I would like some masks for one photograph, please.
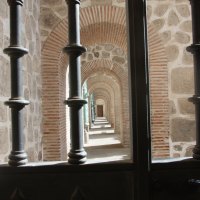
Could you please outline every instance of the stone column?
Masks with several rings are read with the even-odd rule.
[[[87,49],[80,44],[80,29],[79,14],[80,0],[66,0],[68,7],[68,24],[69,44],[63,49],[69,56],[69,98],[64,102],[69,106],[70,110],[70,129],[71,143],[71,147],[70,151],[68,155],[69,157],[68,162],[72,164],[80,164],[86,162],[86,153],[83,147],[83,139],[82,106],[87,102],[81,98],[81,69],[80,58],[81,54],[85,52]]]
[[[193,150],[193,158],[200,160],[200,1],[198,0],[190,0],[191,6],[192,21],[193,39],[193,44],[186,49],[192,53],[193,53],[194,63],[194,73],[195,89],[195,93],[193,97],[189,98],[189,101],[193,102],[195,105],[196,128],[196,144]]]
[[[9,165],[14,166],[18,166],[26,164],[28,162],[27,155],[24,150],[23,131],[23,117],[22,110],[25,106],[29,104],[29,101],[25,100],[23,96],[23,78],[21,62],[20,58],[25,54],[28,53],[28,50],[22,47],[21,44],[21,11],[23,4],[23,0],[7,0],[10,7],[10,45],[8,48],[4,49],[4,53],[8,54],[10,56],[11,74],[11,98],[5,102],[5,105],[8,105],[11,109],[12,133],[12,150],[9,156]]]

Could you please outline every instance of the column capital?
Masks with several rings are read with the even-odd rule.
[[[19,5],[23,6],[24,0],[7,0],[8,4],[11,5],[16,5],[14,4]]]

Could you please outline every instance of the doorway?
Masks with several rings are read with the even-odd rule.
[[[97,105],[97,117],[103,117],[103,105]]]

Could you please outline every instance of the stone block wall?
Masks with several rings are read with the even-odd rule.
[[[148,5],[147,9],[148,17],[148,23],[153,25],[156,31],[161,38],[166,52],[168,62],[168,78],[169,82],[168,86],[170,105],[170,110],[169,114],[170,126],[169,132],[170,138],[170,156],[174,157],[191,156],[191,150],[195,140],[195,132],[194,109],[194,105],[186,100],[194,94],[194,89],[193,68],[193,64],[192,55],[186,51],[186,47],[192,43],[190,4],[188,0],[165,0],[161,1],[157,0],[147,0]]]
[[[66,45],[67,39],[67,25],[66,21],[67,13],[67,8],[64,0],[30,0],[24,2],[22,37],[22,43],[24,47],[28,48],[30,52],[23,58],[24,84],[24,96],[31,101],[31,105],[27,106],[24,112],[25,147],[29,154],[29,160],[33,160],[37,161],[42,159],[42,149],[46,151],[44,160],[62,160],[66,159],[66,150],[69,145],[69,140],[66,141],[66,129],[69,133],[68,116],[65,119],[65,107],[62,102],[66,97],[66,82],[65,77],[67,65],[67,59],[62,53],[62,48]],[[193,65],[192,56],[184,49],[192,43],[190,7],[188,0],[147,0],[147,11],[149,31],[150,62],[151,68],[150,73],[152,102],[152,133],[156,137],[152,137],[155,156],[159,157],[166,156],[174,157],[187,156],[191,155],[191,150],[194,143],[195,137],[194,106],[186,100],[194,94],[193,76]],[[81,39],[83,44],[89,47],[97,48],[100,44],[109,47],[113,42],[118,47],[126,51],[126,34],[124,8],[124,0],[108,0],[104,1],[92,0],[82,0]],[[7,56],[3,54],[3,49],[9,45],[9,21],[8,17],[9,13],[6,0],[0,1],[0,65],[1,69],[0,78],[0,162],[5,162],[10,151],[10,110],[2,104],[10,97],[10,75],[9,60]],[[102,69],[106,71],[106,65],[113,64],[112,69],[116,74],[125,74],[121,79],[127,80],[126,72],[124,73],[126,66],[124,63],[125,57],[121,56],[111,56],[112,50],[105,51],[99,50],[95,52],[88,51],[87,58],[83,58],[83,62],[90,67],[92,62],[96,63],[97,67],[103,64],[107,63]],[[120,117],[124,120],[122,126],[123,130],[129,130],[129,125],[127,122],[129,109],[125,105],[129,102],[125,98],[121,100],[123,113]],[[122,96],[127,98],[128,94],[128,87],[123,92]],[[111,12],[110,16],[115,16],[110,22],[108,18],[107,12]],[[159,92],[158,86],[164,91],[161,96]],[[44,93],[43,98],[43,102],[41,102],[42,88]],[[98,52],[101,57],[96,59]],[[125,140],[125,143],[129,140],[128,136]],[[43,103],[43,115],[42,110],[41,103]],[[110,30],[112,30],[112,34],[108,34]],[[82,73],[84,79],[84,67]],[[39,66],[42,61],[42,68]],[[162,119],[158,117],[162,114]],[[43,121],[43,131],[41,124]],[[41,80],[41,71],[43,74]],[[160,105],[156,104],[158,100]],[[43,144],[41,142],[43,136]],[[107,47],[100,47],[103,49]],[[42,58],[40,55],[42,51]]]
[[[29,49],[29,54],[24,56],[22,59],[23,70],[24,76],[24,84],[23,82],[24,95],[26,99],[30,100],[31,104],[24,109],[24,127],[25,149],[28,153],[29,161],[35,161],[42,160],[41,133],[41,124],[42,120],[41,111],[41,76],[40,59],[41,45],[39,27],[38,19],[40,14],[40,9],[39,0],[31,0],[27,1],[24,1],[22,16],[22,44],[24,47]],[[0,163],[7,161],[10,152],[11,142],[11,132],[10,113],[10,109],[4,105],[4,102],[10,98],[10,70],[9,59],[7,55],[3,54],[3,49],[9,46],[9,8],[6,0],[2,0],[0,3]]]

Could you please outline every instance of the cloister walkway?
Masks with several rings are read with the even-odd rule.
[[[120,141],[118,136],[114,131],[114,130],[109,123],[105,117],[97,117],[94,122],[88,133],[89,135],[89,139],[87,144],[85,144],[85,148],[88,154],[88,162],[95,163],[101,162],[116,161],[121,161],[128,160],[130,156],[129,155],[129,149],[123,147]]]

